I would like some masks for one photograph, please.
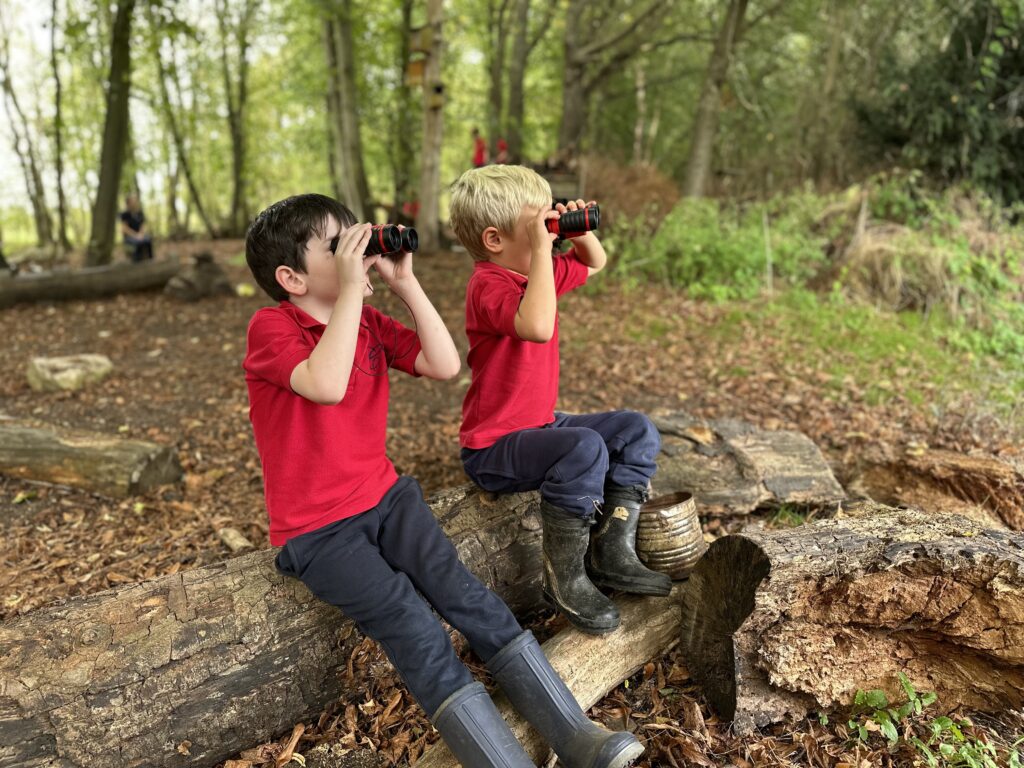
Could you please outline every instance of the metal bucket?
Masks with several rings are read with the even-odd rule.
[[[692,495],[687,492],[679,492],[653,498],[641,507],[637,531],[636,550],[640,559],[648,568],[668,574],[674,580],[686,578],[707,548]]]

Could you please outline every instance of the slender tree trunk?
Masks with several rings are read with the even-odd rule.
[[[236,31],[237,53],[237,75],[232,76],[229,48],[231,31],[228,27],[228,10],[226,0],[218,2],[218,20],[222,40],[221,59],[228,114],[228,122],[231,139],[232,173],[232,199],[226,229],[232,236],[243,235],[248,217],[246,151],[246,113],[248,89],[248,61],[249,35],[258,4],[253,0],[246,0],[243,6]]]
[[[136,0],[119,0],[112,31],[110,75],[106,101],[106,113],[99,173],[99,181],[92,213],[92,223],[86,255],[86,264],[92,266],[109,263],[111,259],[119,193],[129,126],[129,100],[131,60],[131,22]]]
[[[684,177],[683,196],[694,197],[703,196],[711,172],[714,144],[718,126],[721,89],[726,80],[733,50],[748,4],[748,0],[730,0],[727,12],[711,55],[694,122],[693,136]]]
[[[812,129],[816,134],[812,146],[812,171],[816,184],[821,185],[825,183],[832,170],[833,149],[835,145],[833,134],[832,115],[835,107],[833,100],[842,48],[844,27],[844,16],[834,0],[829,5],[828,19],[830,30],[830,39],[821,92],[815,98],[818,113]]]
[[[53,241],[52,222],[46,201],[37,152],[32,140],[29,126],[16,95],[10,73],[9,41],[7,29],[3,27],[0,31],[0,76],[4,97],[5,110],[9,118],[13,139],[13,148],[22,169],[32,209],[38,244],[41,248],[50,245]]]
[[[644,160],[644,137],[646,130],[647,104],[646,91],[646,78],[643,66],[638,64],[635,70],[636,116],[634,124],[633,163],[638,166]]]
[[[52,5],[51,36],[51,60],[55,89],[54,143],[56,180],[58,205],[57,230],[57,241],[60,249],[65,252],[71,249],[67,234],[67,207],[63,181],[63,130],[62,107],[62,82],[60,76],[57,50],[58,0],[53,0]]]
[[[160,25],[155,15],[151,4],[146,4],[153,36],[153,43],[151,47],[151,56],[156,63],[161,102],[161,109],[171,135],[176,157],[175,172],[175,189],[179,170],[183,174],[191,197],[195,205],[196,211],[209,237],[214,239],[218,233],[204,206],[194,177],[182,127],[177,119],[177,108],[172,102],[167,80],[171,73],[177,84],[177,71],[176,60],[172,53],[169,58],[173,72],[169,73],[160,49],[160,43],[163,38]],[[187,231],[188,217],[183,221]],[[180,103],[180,88],[177,88],[179,95]]]
[[[488,6],[489,66],[490,82],[489,86],[488,133],[489,153],[492,160],[498,154],[497,143],[502,131],[503,120],[505,59],[508,35],[507,20],[509,0],[501,0],[495,8],[495,0],[489,0]]]
[[[440,248],[440,227],[439,206],[441,149],[443,138],[443,128],[445,89],[442,81],[443,23],[443,0],[427,0],[427,25],[433,28],[432,45],[426,61],[424,76],[424,123],[420,181],[420,206],[416,221],[421,250],[428,252]]]
[[[332,5],[333,13],[325,21],[325,41],[329,71],[329,106],[333,105],[334,113],[331,121],[337,175],[335,186],[340,190],[343,203],[349,207],[360,222],[368,220],[373,216],[373,204],[365,171],[358,111],[358,97],[351,21],[352,17],[351,0],[339,0]]]
[[[401,0],[401,13],[400,48],[398,56],[398,70],[401,75],[397,89],[396,98],[398,107],[393,124],[394,192],[394,205],[391,220],[396,221],[403,216],[402,206],[406,201],[411,202],[414,196],[412,185],[414,153],[410,136],[408,115],[411,110],[411,92],[405,76],[410,58],[410,40],[412,25],[413,0]]]
[[[508,72],[509,92],[507,123],[507,137],[509,158],[512,163],[521,163],[523,154],[523,135],[525,92],[525,74],[529,53],[529,20],[530,0],[515,0],[513,11],[513,33],[512,54]]]
[[[562,120],[559,137],[559,155],[563,157],[572,156],[577,152],[587,120],[586,110],[587,106],[586,94],[583,87],[585,65],[579,50],[580,39],[575,25],[567,22],[563,41],[564,59],[562,86]],[[569,0],[566,19],[577,20],[582,18],[585,5],[585,0]]]

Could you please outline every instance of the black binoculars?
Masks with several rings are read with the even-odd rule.
[[[555,234],[562,238],[571,238],[580,236],[598,228],[600,223],[600,209],[596,204],[578,210],[562,213],[559,219],[551,219],[546,222],[548,232]]]
[[[416,230],[412,228],[401,228],[395,225],[385,224],[387,225],[372,225],[370,238],[364,251],[364,256],[369,256],[381,254],[387,257],[397,256],[404,252],[415,252],[418,248],[418,236]],[[335,253],[341,236],[332,239],[330,243],[331,251]]]

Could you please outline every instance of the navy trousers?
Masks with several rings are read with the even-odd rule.
[[[318,598],[341,609],[365,634],[379,643],[417,701],[430,717],[450,694],[474,680],[455,653],[449,637],[430,606],[466,637],[474,651],[485,662],[524,631],[503,601],[467,570],[423,499],[421,488],[413,478],[401,477],[375,508],[290,539],[276,557],[278,570],[301,580]]]
[[[134,264],[145,260],[149,260],[153,258],[151,237],[147,234],[140,238],[126,236],[124,239],[125,244],[132,247],[131,260]]]
[[[656,471],[655,459],[660,449],[660,436],[655,426],[644,414],[631,411],[615,411],[606,413],[575,415],[556,413],[554,422],[541,428],[522,430],[506,435],[489,447],[477,450],[463,449],[461,455],[466,472],[475,483],[486,490],[498,493],[527,491],[539,489],[543,498],[555,506],[588,519],[594,516],[596,505],[603,502],[606,481],[624,487],[645,486]]]

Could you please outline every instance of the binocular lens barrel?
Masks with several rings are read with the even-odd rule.
[[[559,219],[547,220],[547,228],[550,233],[569,238],[581,235],[587,232],[598,229],[600,222],[600,211],[599,206],[595,205],[574,211],[568,211],[562,214]]]
[[[372,225],[370,239],[364,251],[364,255],[369,256],[379,254],[386,254],[402,251],[402,238],[401,231],[396,225]]]
[[[364,251],[364,256],[382,254],[386,256],[403,252],[415,252],[418,248],[418,236],[416,230],[412,228],[400,228],[395,225],[372,225],[371,230],[371,237]],[[330,250],[336,253],[341,236],[333,237],[330,243]]]
[[[415,252],[418,248],[418,235],[415,229],[407,227],[401,230],[402,250],[409,252]]]

